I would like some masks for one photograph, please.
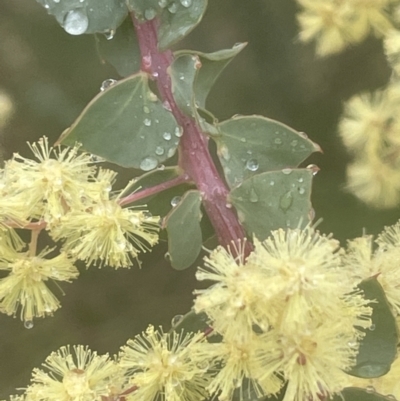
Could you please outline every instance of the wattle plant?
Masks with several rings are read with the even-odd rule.
[[[219,244],[208,250],[202,266],[198,267],[196,278],[213,282],[209,288],[196,290],[193,308],[167,331],[152,326],[128,341],[117,356],[100,355],[84,346],[65,346],[50,354],[40,369],[33,369],[31,383],[10,399],[33,401],[157,401],[175,401],[280,399],[285,401],[354,400],[377,401],[400,395],[397,319],[400,309],[400,274],[397,266],[400,255],[400,224],[386,228],[375,242],[369,235],[350,241],[344,250],[336,239],[318,232],[313,224],[314,214],[310,200],[312,180],[319,168],[305,160],[321,148],[301,132],[263,116],[235,116],[221,123],[207,108],[207,97],[220,72],[246,47],[244,43],[209,54],[190,50],[170,50],[200,22],[207,8],[207,0],[38,0],[70,35],[94,34],[101,57],[115,67],[121,79],[104,81],[100,91],[52,147],[45,137],[30,145],[34,160],[15,154],[2,168],[0,211],[0,269],[6,273],[0,280],[0,312],[20,316],[26,328],[33,328],[34,320],[54,314],[61,304],[46,284],[76,279],[80,273],[73,263],[81,261],[87,266],[126,268],[139,265],[141,254],[152,250],[161,237],[168,240],[168,258],[173,268],[180,270],[194,266],[205,241],[211,238]],[[330,35],[320,36],[310,31],[309,22],[315,12],[341,5],[345,0],[298,1],[309,10],[299,17],[305,41],[317,37],[321,55],[346,45],[344,39],[332,49],[327,48]],[[104,167],[105,162],[132,169],[132,179],[122,191],[113,191],[116,173]],[[38,236],[45,231],[54,242],[54,248],[38,249]],[[30,244],[24,244],[18,232],[23,229],[31,232]],[[365,29],[348,42],[357,43],[369,30]]]

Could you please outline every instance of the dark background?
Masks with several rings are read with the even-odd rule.
[[[381,41],[372,38],[339,55],[316,60],[312,46],[298,43],[294,0],[210,0],[209,9],[202,23],[178,48],[191,48],[207,52],[230,47],[236,42],[249,41],[248,46],[227,69],[219,80],[209,98],[209,109],[222,120],[236,114],[261,114],[283,122],[300,131],[304,131],[324,149],[324,155],[314,155],[309,162],[318,164],[321,169],[314,182],[313,201],[317,219],[324,218],[319,228],[326,233],[332,232],[344,245],[346,239],[361,235],[363,230],[375,235],[387,224],[393,224],[399,216],[399,210],[377,211],[369,208],[344,191],[346,165],[349,160],[335,130],[343,102],[354,94],[364,90],[373,90],[387,83],[390,72],[382,52]],[[0,398],[4,398],[18,387],[27,386],[31,369],[38,366],[50,352],[65,344],[86,344],[101,353],[108,352],[114,354],[125,341],[145,328],[150,323],[164,325],[168,330],[172,316],[187,312],[191,306],[193,289],[198,286],[194,278],[194,268],[181,272],[174,271],[164,260],[165,246],[161,245],[151,254],[143,258],[143,268],[115,271],[109,268],[84,270],[78,280],[72,284],[62,285],[67,295],[61,298],[63,307],[53,317],[35,321],[35,327],[28,331],[18,319],[0,315]],[[33,0],[0,0],[0,91],[6,91],[14,101],[15,114],[6,126],[0,129],[1,152],[5,160],[16,151],[29,155],[25,142],[46,135],[53,141],[69,126],[89,100],[97,94],[103,79],[119,77],[113,69],[100,63],[92,35],[70,36]]]

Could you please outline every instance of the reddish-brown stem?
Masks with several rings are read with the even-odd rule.
[[[46,227],[46,222],[42,220],[40,220],[37,222],[29,222],[25,224],[14,222],[10,220],[11,221],[5,221],[4,225],[10,228],[19,228],[23,229],[40,231]]]
[[[135,192],[127,196],[120,199],[118,203],[122,206],[132,203],[158,193],[165,190],[190,181],[189,175],[185,173],[177,177],[170,180],[154,186],[152,187],[146,188],[137,192]]]
[[[245,239],[245,232],[239,222],[236,214],[227,201],[228,189],[224,181],[219,174],[208,148],[208,139],[201,131],[194,119],[181,112],[173,97],[170,77],[168,70],[173,60],[173,53],[169,49],[162,52],[158,50],[157,31],[157,19],[141,22],[131,13],[132,20],[134,24],[140,48],[142,60],[141,68],[156,80],[159,92],[163,102],[168,106],[178,123],[183,129],[183,135],[180,141],[179,150],[179,165],[192,179],[201,193],[203,205],[214,228],[220,244],[225,247],[231,246],[233,242],[237,245]],[[250,242],[246,240],[245,249],[246,256],[250,253],[252,246]],[[231,247],[231,253],[241,247]]]

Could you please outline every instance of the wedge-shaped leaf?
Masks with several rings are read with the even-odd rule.
[[[141,59],[139,46],[136,35],[131,22],[130,18],[126,18],[122,25],[116,30],[116,32],[111,39],[105,35],[97,35],[98,50],[103,60],[111,64],[116,70],[120,76],[125,77],[133,74],[139,71]]]
[[[128,13],[128,9],[124,0],[61,0],[57,1],[51,0],[36,0],[46,8],[49,14],[53,15],[66,32],[73,35],[100,33],[109,33],[115,30],[122,22]]]
[[[372,325],[369,329],[365,330],[365,336],[362,340],[357,358],[357,363],[348,373],[358,377],[367,378],[380,377],[388,372],[392,363],[396,357],[396,348],[399,341],[396,322],[383,290],[376,278],[370,278],[360,283],[358,287],[364,292],[366,298],[372,300],[370,305],[373,309],[372,320]]]
[[[199,191],[195,190],[191,190],[186,193],[165,219],[164,224],[167,230],[168,236],[168,250],[172,266],[178,270],[182,270],[190,266],[195,261],[201,250],[202,244],[202,236],[200,224],[201,216],[200,208],[201,204],[201,196]]]
[[[169,73],[171,77],[172,87],[172,91],[175,101],[180,109],[186,114],[192,116],[194,115],[196,109],[194,92],[193,90],[196,74],[201,65],[197,56],[187,54],[183,54],[176,57],[169,69]]]
[[[282,171],[273,171],[264,173],[248,178],[240,185],[231,191],[228,199],[235,207],[238,213],[238,217],[248,232],[255,235],[259,240],[263,240],[268,237],[271,231],[283,227],[294,228],[306,226],[310,221],[309,213],[311,209],[310,194],[311,196],[312,171],[308,169],[286,169]]]
[[[340,395],[336,395],[329,400],[333,401],[389,401],[394,399],[377,393],[373,391],[368,390],[354,387],[350,387],[343,389]]]
[[[223,122],[219,125],[220,135],[213,137],[217,144],[219,158],[223,167],[228,184],[232,187],[240,183],[247,178],[260,173],[273,170],[296,167],[312,153],[320,150],[319,146],[311,141],[304,135],[279,122],[260,116],[241,116]]]
[[[212,53],[205,53],[186,50],[182,50],[175,53],[176,56],[189,55],[195,56],[200,60],[201,66],[194,83],[194,90],[198,107],[205,109],[206,99],[213,85],[221,73],[237,54],[243,50],[247,43],[239,43],[234,45],[232,49],[225,49]]]
[[[93,153],[121,166],[139,168],[145,171],[153,170],[161,163],[174,155],[182,132],[171,113],[165,109],[157,97],[149,88],[146,74],[141,73],[120,81],[99,94],[91,101],[71,127],[63,133],[58,142],[69,144],[80,142],[87,151]]]
[[[170,47],[191,32],[201,20],[205,12],[207,5],[207,0],[173,0],[168,3],[167,8],[164,8],[161,14],[161,22],[158,30],[159,48],[163,50]]]

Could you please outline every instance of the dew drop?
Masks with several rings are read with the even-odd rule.
[[[183,133],[183,129],[180,127],[176,127],[175,129],[175,133],[174,131],[175,136],[179,138],[182,137]]]
[[[314,177],[318,172],[320,170],[318,166],[314,164],[311,164],[307,166],[307,169],[311,170]]]
[[[158,168],[156,169],[161,171],[165,170],[165,165],[161,164],[157,167]]]
[[[183,6],[187,8],[191,6],[192,4],[192,0],[180,0],[180,2],[182,5]]]
[[[305,188],[303,187],[299,187],[298,190],[299,194],[302,195],[305,193]]]
[[[368,329],[371,331],[374,331],[376,329],[376,325],[375,324],[371,324]]]
[[[389,368],[390,367],[385,364],[373,363],[368,362],[358,367],[357,368],[357,372],[361,377],[368,378],[373,378],[381,376],[388,372]]]
[[[157,146],[155,150],[156,155],[159,155],[160,156],[164,154],[165,150],[163,147],[159,146]]]
[[[270,186],[274,186],[275,184],[275,183],[272,179],[270,182]]]
[[[179,315],[176,315],[172,318],[171,322],[171,326],[174,327],[175,327],[181,322],[184,317],[183,315],[177,314]]]
[[[145,126],[151,126],[151,122],[152,124],[151,120],[146,118],[146,119],[143,120],[143,122]]]
[[[107,79],[103,81],[101,86],[100,89],[102,91],[104,91],[117,83],[117,80],[113,79]]]
[[[371,393],[375,392],[375,388],[371,385],[367,385],[369,386],[366,386],[366,391],[367,393]]]
[[[105,32],[104,31],[104,35],[106,39],[107,40],[112,40],[114,38],[115,32],[114,30],[110,30]]]
[[[299,179],[298,177],[298,182],[301,183],[305,180],[301,177]]]
[[[158,163],[157,159],[153,157],[147,157],[143,159],[142,160],[140,163],[140,169],[142,169],[144,171],[149,171],[157,167]]]
[[[170,202],[170,203],[172,207],[176,207],[179,203],[181,200],[181,196],[176,196],[172,198]]]
[[[246,163],[246,168],[251,171],[257,171],[259,167],[258,161],[255,159],[249,159]]]
[[[167,153],[167,157],[172,157],[175,153],[175,148],[170,148]]]
[[[287,175],[291,174],[292,170],[293,169],[288,168],[284,168],[283,170],[282,168],[282,173],[286,175]]]
[[[293,202],[293,197],[291,191],[289,191],[280,197],[280,207],[283,211],[287,211],[291,206]]]
[[[168,0],[159,0],[158,3],[158,5],[162,8],[163,8],[167,7],[168,3]]]
[[[259,199],[257,194],[254,188],[253,188],[250,190],[249,197],[250,202],[254,203],[258,202]]]
[[[292,140],[290,144],[291,144],[292,148],[293,147],[297,146],[298,142],[297,140]]]
[[[150,20],[154,19],[157,13],[155,9],[151,8],[147,9],[146,9],[144,13],[144,16],[146,20]]]
[[[66,32],[72,35],[80,35],[86,32],[89,25],[89,21],[87,16],[83,10],[84,9],[76,9],[68,12],[64,19],[63,27]]]
[[[168,10],[171,14],[175,14],[177,12],[178,8],[178,4],[174,2],[172,3],[168,6]]]
[[[172,109],[170,104],[166,99],[163,103],[163,106],[166,110],[171,111],[172,111]]]
[[[29,320],[28,320],[24,322],[24,327],[27,329],[31,329],[35,326],[34,325],[33,321]]]
[[[264,332],[264,330],[257,324],[253,323],[252,325],[252,329],[255,334],[263,334]]]
[[[164,139],[168,141],[171,140],[172,136],[171,133],[167,132],[164,132],[163,135],[162,135]]]
[[[53,0],[55,4],[56,3],[59,3],[61,1],[59,0]]]
[[[278,145],[282,144],[282,139],[280,138],[275,138],[274,143]]]
[[[304,132],[299,132],[299,134],[302,138],[307,139],[308,139],[308,135]]]
[[[243,143],[247,142],[246,141],[246,138],[242,137],[241,139],[240,137],[240,141]]]
[[[149,114],[150,112],[150,108],[148,106],[144,106],[143,109],[144,113]]]

